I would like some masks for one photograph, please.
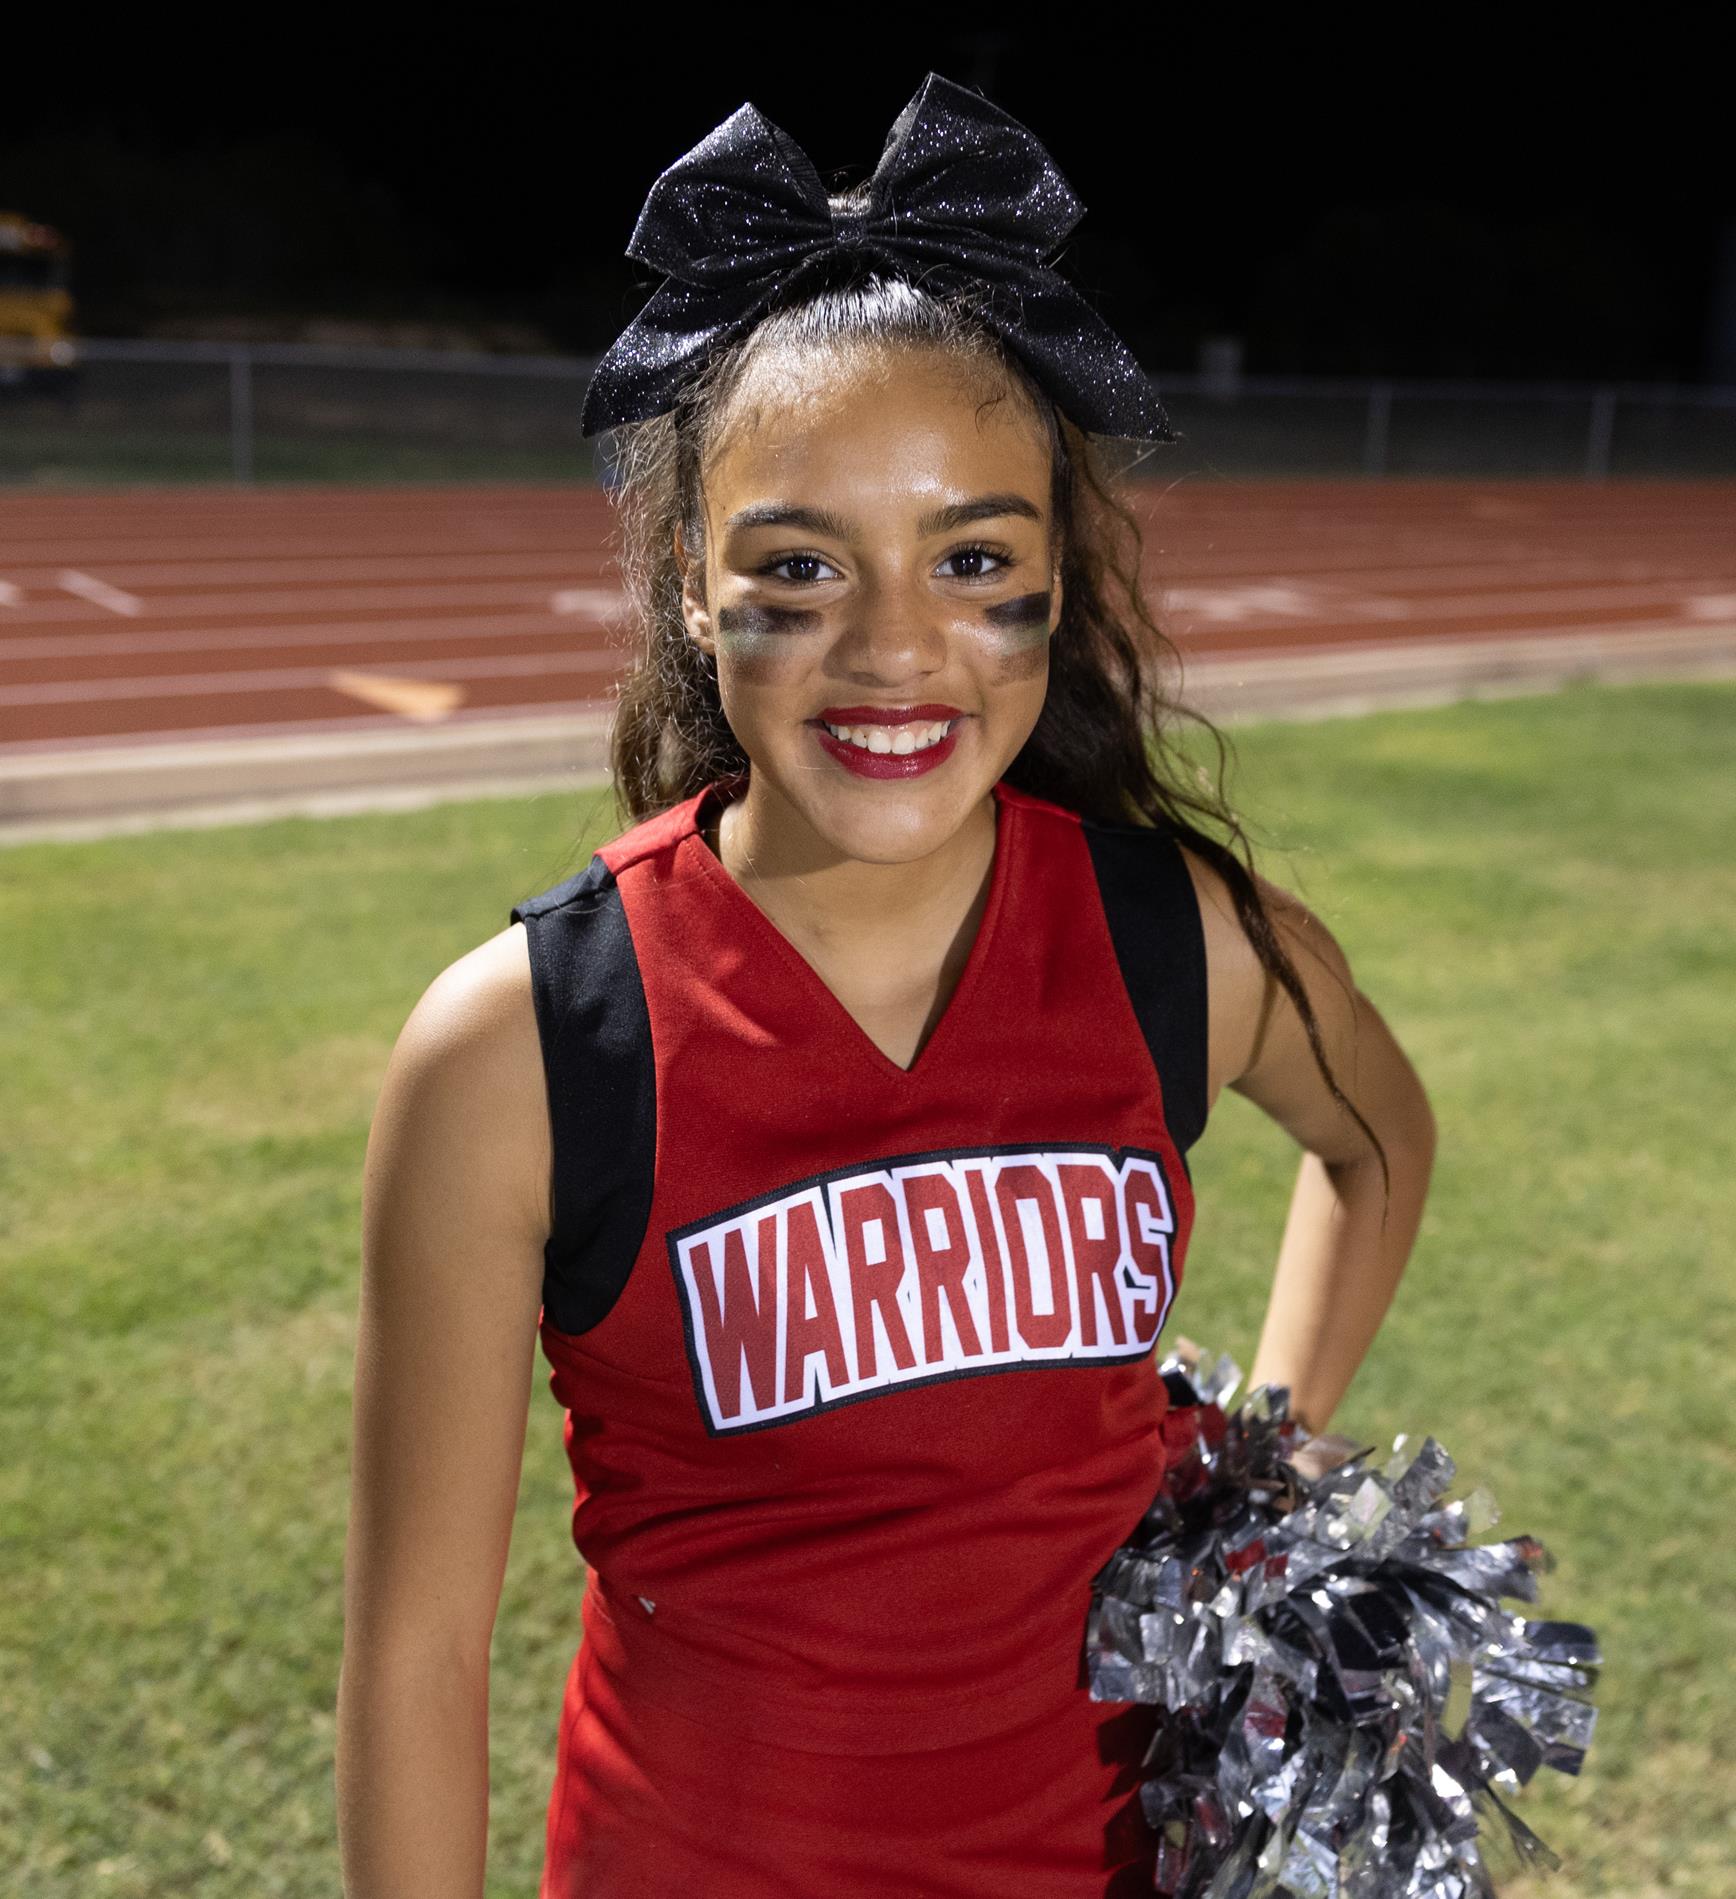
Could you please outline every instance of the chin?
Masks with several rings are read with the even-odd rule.
[[[809,821],[838,851],[860,861],[889,864],[915,861],[946,845],[990,787],[971,787],[962,795],[957,787],[916,781],[903,785],[865,781],[859,786],[842,786],[808,811]]]

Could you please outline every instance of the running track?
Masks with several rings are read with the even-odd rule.
[[[0,494],[0,760],[41,750],[434,725],[604,707],[624,656],[609,628],[619,598],[606,553],[612,518],[604,494],[579,487],[497,487],[125,491],[107,494]],[[1561,638],[1611,630],[1642,639],[1736,627],[1736,484],[1701,482],[1640,483],[1221,481],[1192,477],[1142,491],[1148,580],[1187,662],[1481,639]]]

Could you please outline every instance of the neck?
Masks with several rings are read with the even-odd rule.
[[[975,806],[950,839],[923,857],[891,864],[846,856],[818,836],[794,808],[766,788],[766,780],[751,776],[746,789],[712,812],[704,838],[731,876],[788,933],[871,964],[890,947],[936,937],[944,943],[985,897],[997,840],[996,801],[992,794]]]

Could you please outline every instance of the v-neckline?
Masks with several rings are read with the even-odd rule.
[[[983,967],[992,952],[1011,874],[1011,841],[1017,832],[1001,780],[992,785],[997,830],[987,898],[964,966],[945,1008],[907,1068],[897,1062],[879,1046],[795,945],[736,880],[703,835],[710,808],[720,792],[740,785],[742,777],[715,780],[693,799],[687,827],[709,877],[739,911],[743,911],[793,969],[794,975],[868,1061],[891,1077],[910,1085],[924,1079],[937,1064],[936,1050],[955,1036],[955,1025],[981,985]]]

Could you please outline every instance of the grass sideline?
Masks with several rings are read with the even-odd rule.
[[[505,923],[509,904],[574,870],[614,825],[604,792],[16,848],[0,881],[0,1271],[5,1591],[0,1642],[0,1861],[33,1897],[337,1893],[332,1778],[362,1151],[384,1058],[416,995],[442,966]],[[1728,1062],[1736,957],[1736,683],[1610,688],[1235,731],[1234,797],[1256,826],[1265,868],[1316,906],[1427,1082],[1443,1132],[1434,1190],[1409,1276],[1334,1426],[1385,1445],[1397,1431],[1432,1431],[1502,1506],[1494,1536],[1532,1530],[1557,1556],[1535,1612],[1591,1622],[1606,1646],[1599,1730],[1581,1780],[1542,1772],[1515,1808],[1567,1861],[1558,1877],[1502,1883],[1504,1899],[1724,1899],[1736,1805],[1723,1748],[1736,1711],[1731,1513],[1736,1125]],[[559,1421],[539,1364],[515,1535],[493,1649],[490,1899],[533,1892],[579,1590]],[[1241,1098],[1225,1094],[1194,1157],[1200,1219],[1172,1327],[1250,1363],[1297,1153]]]

